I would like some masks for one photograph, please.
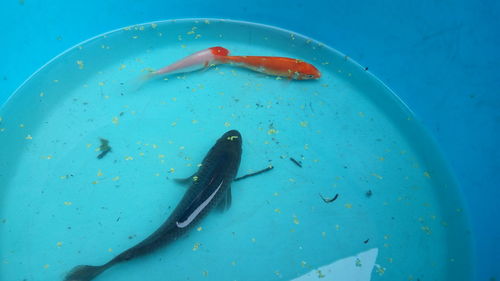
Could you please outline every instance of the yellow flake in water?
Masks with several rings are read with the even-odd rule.
[[[46,96],[45,95],[45,93],[44,92],[40,92],[39,96],[42,97]]]
[[[86,144],[87,149],[88,148],[92,147],[92,144],[88,143],[90,144]]]
[[[128,161],[135,159],[131,156],[126,156],[124,159],[127,161]]]
[[[192,124],[196,124],[200,121],[197,120],[192,120]]]
[[[99,181],[95,180],[97,181],[93,181],[92,184],[94,184],[94,185],[99,183]]]
[[[197,231],[202,231],[203,228],[201,226],[197,228]]]
[[[236,266],[237,262],[236,264],[236,261],[232,261],[231,264],[232,266]]]
[[[154,30],[158,25],[156,23],[152,23],[151,26]]]
[[[207,277],[208,275],[208,271],[203,271],[202,273],[204,277]]]
[[[102,170],[100,168],[97,173],[98,178],[99,177],[103,176]]]
[[[325,276],[322,272],[321,270],[316,270],[317,275],[318,273],[318,278],[324,278]]]
[[[382,180],[383,178],[383,177],[375,173],[372,173],[372,176],[376,177],[377,179]]]
[[[177,122],[172,122],[171,125],[173,127],[175,127],[177,124]]]
[[[195,34],[195,31],[191,30],[192,31],[188,31],[186,34],[190,35]]]
[[[48,155],[44,157],[45,159],[50,160],[54,157],[52,155]]]
[[[326,232],[323,232],[321,233],[322,237],[326,237],[327,232],[326,234]]]
[[[309,126],[308,125],[308,122],[306,121],[302,121],[301,123],[300,121],[300,126],[305,127]]]
[[[160,159],[165,157],[165,155],[164,154],[160,154],[159,153],[158,158],[160,158]]]
[[[345,208],[349,208],[348,209],[352,208],[352,204],[351,203],[348,203],[344,204]]]
[[[45,264],[43,267],[45,269],[47,269],[51,266],[49,264]]]
[[[336,224],[335,227],[335,228],[337,231],[340,230],[340,225]]]
[[[57,242],[56,245],[58,247],[60,247],[64,244],[61,242]]]
[[[5,130],[5,128],[0,128],[0,132],[6,131]]]
[[[360,259],[358,258],[356,258],[355,262],[355,266],[358,267],[362,267],[362,264]]]
[[[422,226],[421,228],[425,233],[429,235],[433,233],[432,232],[429,226]]]
[[[31,135],[29,134],[24,138],[27,140],[32,140],[33,139]]]
[[[188,46],[184,44],[181,45],[182,48],[186,48]]]
[[[126,68],[126,65],[125,64],[121,64],[119,68],[120,71]]]
[[[422,174],[426,177],[429,178],[431,178],[431,177],[428,171],[426,171]]]
[[[116,181],[120,180],[120,176],[117,176],[111,179],[114,181]]]
[[[270,129],[269,129],[267,133],[269,134],[267,135],[273,135],[277,133],[278,131],[276,129],[272,128]]]
[[[158,147],[158,145],[154,144],[152,144],[153,149],[157,149]]]
[[[79,69],[83,69],[84,67],[84,62],[81,60],[77,60],[76,63],[78,65]]]
[[[170,168],[169,171],[170,173],[174,173],[175,171],[175,169],[174,168]]]
[[[224,125],[225,126],[227,127],[231,126],[230,122],[225,122]]]
[[[275,211],[273,212],[280,213],[281,213],[281,210],[277,208],[273,210]]]
[[[274,192],[273,195],[274,196],[279,196],[279,193],[278,192]]]
[[[252,237],[254,238],[251,238],[251,242],[254,243],[256,242],[256,238]]]
[[[193,247],[192,249],[193,251],[197,251],[199,248],[201,244],[198,242],[196,242]]]
[[[386,269],[384,267],[380,267],[382,266],[376,264],[375,267],[376,265],[376,271],[380,276],[384,274]]]
[[[108,248],[108,252],[112,252],[114,250],[112,248]]]
[[[378,160],[380,161],[384,161],[386,159],[383,157],[379,157]]]
[[[308,150],[309,148],[309,144],[305,144],[304,147],[305,150]]]
[[[69,206],[73,205],[72,204],[72,202],[70,201],[66,201],[65,200],[64,205]]]
[[[293,218],[293,223],[298,225],[300,223],[297,217],[294,215]]]
[[[136,35],[135,35],[130,38],[134,39],[138,39],[140,37]]]
[[[387,258],[387,260],[389,263],[393,263],[393,258]]]
[[[20,128],[24,128],[25,126],[25,125],[21,123],[19,126]]]
[[[281,277],[282,276],[279,270],[275,270],[277,271],[274,271],[274,274],[279,277]]]
[[[101,81],[102,82],[98,82],[98,85],[102,87],[103,86],[105,85],[105,82]]]
[[[139,155],[140,156],[144,156],[146,154],[144,152],[140,152]]]
[[[297,181],[293,178],[289,178],[289,182],[293,183]]]
[[[58,83],[60,81],[56,79],[52,81],[55,83]]]

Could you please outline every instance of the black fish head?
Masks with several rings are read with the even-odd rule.
[[[218,139],[217,143],[220,144],[224,143],[226,147],[233,148],[239,148],[241,151],[242,142],[242,138],[240,133],[236,130],[230,130],[224,134]]]

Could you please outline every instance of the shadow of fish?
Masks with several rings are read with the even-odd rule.
[[[87,281],[91,280],[115,264],[145,255],[175,240],[184,234],[205,216],[213,207],[228,208],[231,203],[231,184],[237,173],[241,159],[242,147],[242,139],[240,133],[235,130],[230,130],[220,137],[204,158],[202,164],[191,180],[191,185],[173,212],[158,229],[143,241],[123,252],[105,264],[98,266],[83,265],[77,266],[66,275],[64,281]]]

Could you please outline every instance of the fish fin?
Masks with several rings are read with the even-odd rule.
[[[99,266],[79,265],[81,266],[77,266],[70,271],[66,276],[64,280],[65,281],[89,281],[93,279],[109,267],[108,265]]]
[[[220,212],[224,212],[228,210],[231,206],[232,201],[231,188],[229,187],[222,196],[222,198],[220,202],[218,203],[217,208]]]
[[[197,180],[197,177],[195,172],[194,174],[186,178],[176,178],[174,179],[177,183],[185,185],[189,184]]]

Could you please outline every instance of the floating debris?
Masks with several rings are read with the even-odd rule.
[[[292,157],[288,158],[295,164],[299,167],[302,168],[302,163],[299,161],[298,161]]]
[[[372,195],[373,194],[371,190],[368,190],[365,194],[366,197],[370,198]]]
[[[319,195],[321,198],[325,203],[329,203],[333,202],[337,199],[339,195],[338,193],[332,198],[327,198],[323,197],[321,193]]]
[[[266,168],[262,170],[252,173],[239,177],[234,179],[233,181],[237,181],[250,177],[266,172],[272,170],[274,167],[271,165]]]
[[[98,150],[102,152],[97,156],[98,159],[102,159],[108,153],[111,151],[111,147],[109,145],[109,141],[105,139],[101,138],[100,139],[101,144]]]

